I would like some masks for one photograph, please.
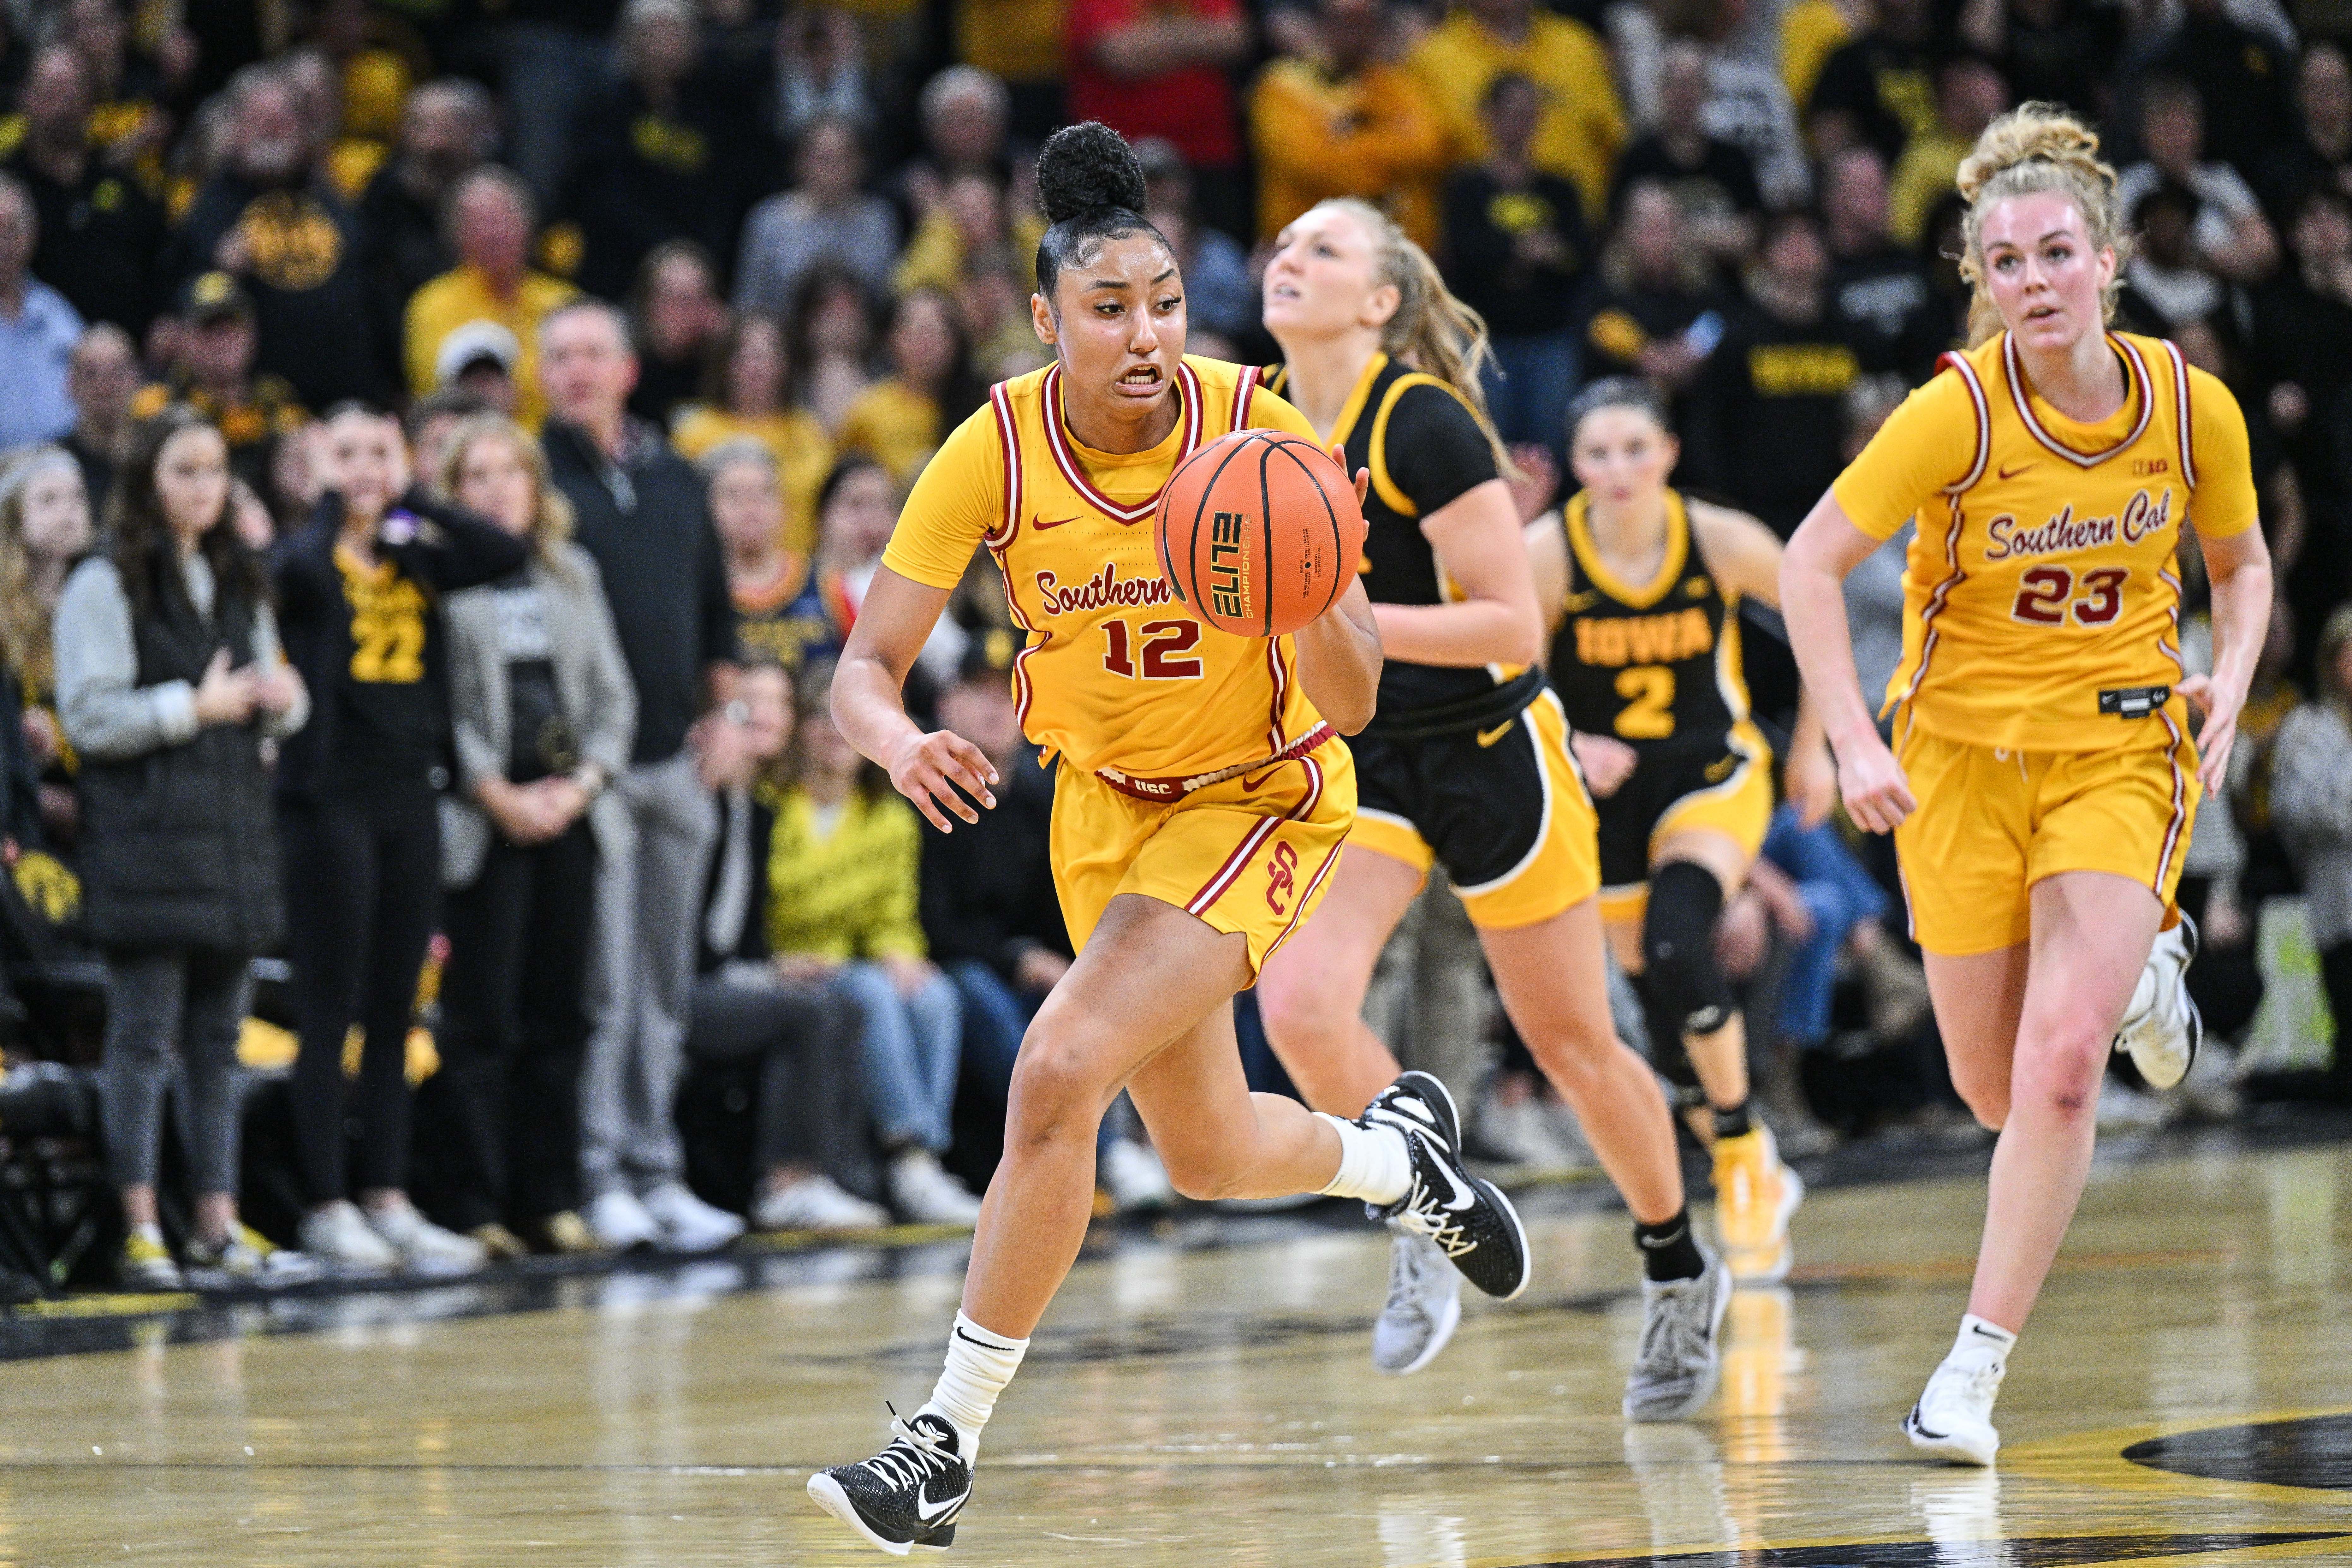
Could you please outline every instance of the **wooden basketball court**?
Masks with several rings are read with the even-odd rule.
[[[2166,1559],[2212,1564],[2352,1563],[2352,1151],[2334,1144],[2252,1152],[2235,1142],[2101,1162],[2058,1272],[2015,1359],[1998,1413],[2007,1444],[1997,1475],[1918,1463],[1895,1425],[1951,1337],[1971,1260],[1982,1186],[1970,1177],[1851,1185],[1819,1194],[1799,1218],[1800,1269],[1788,1289],[1744,1295],[1734,1308],[1723,1394],[1702,1421],[1629,1430],[1616,1408],[1639,1318],[1622,1216],[1570,1193],[1530,1202],[1540,1272],[1520,1303],[1472,1310],[1455,1343],[1427,1373],[1398,1381],[1370,1372],[1366,1336],[1385,1282],[1386,1238],[1339,1215],[1183,1221],[1105,1241],[1076,1269],[992,1426],[952,1563],[1517,1568],[1574,1562],[2004,1568]],[[670,1269],[236,1306],[194,1316],[62,1326],[54,1345],[127,1344],[0,1363],[0,1568],[94,1563],[812,1565],[879,1561],[806,1501],[810,1468],[864,1457],[879,1445],[886,1397],[909,1410],[927,1392],[957,1296],[961,1249],[950,1242],[900,1250],[752,1255]]]

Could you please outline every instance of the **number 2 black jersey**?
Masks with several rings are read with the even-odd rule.
[[[1601,560],[1589,528],[1589,496],[1579,491],[1562,512],[1572,570],[1562,620],[1552,647],[1549,673],[1575,729],[1622,740],[1647,755],[1677,752],[1687,746],[1720,748],[1727,732],[1748,717],[1748,699],[1742,667],[1736,592],[1727,595],[1708,573],[1692,535],[1685,497],[1668,489],[1666,545],[1656,574],[1644,584],[1619,581]]]
[[[1369,596],[1376,602],[1404,605],[1446,604],[1461,597],[1420,528],[1423,521],[1498,473],[1489,438],[1465,400],[1446,382],[1374,353],[1345,404],[1329,438],[1345,449],[1349,473],[1369,468],[1372,482],[1362,507],[1369,525],[1360,570]],[[1378,699],[1379,722],[1393,722],[1420,710],[1454,704],[1490,692],[1518,672],[1508,667],[1446,668],[1390,659],[1383,666]],[[1286,366],[1275,366],[1267,372],[1267,388],[1281,395],[1287,386]]]

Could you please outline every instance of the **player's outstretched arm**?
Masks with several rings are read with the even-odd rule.
[[[1879,736],[1854,664],[1842,590],[1843,580],[1879,545],[1853,524],[1833,495],[1825,493],[1788,543],[1780,564],[1780,605],[1802,678],[1837,760],[1839,786],[1849,814],[1857,825],[1871,832],[1891,832],[1917,805],[1901,767]]]
[[[1383,655],[1381,637],[1370,604],[1360,579],[1351,584],[1328,611],[1294,634],[1300,683],[1322,717],[1343,735],[1360,732],[1374,714]]]
[[[975,824],[979,814],[970,801],[992,809],[997,773],[978,746],[945,730],[925,733],[906,713],[902,693],[905,677],[948,602],[950,591],[920,584],[885,565],[877,569],[836,668],[830,697],[835,722],[856,750],[887,771],[893,784],[941,832],[953,831],[947,814]]]

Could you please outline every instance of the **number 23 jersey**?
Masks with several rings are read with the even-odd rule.
[[[1950,740],[2026,752],[2078,752],[2174,743],[2186,725],[2186,704],[2171,690],[2180,679],[2179,551],[2186,521],[2210,538],[2236,535],[2258,521],[2243,417],[2228,389],[2162,340],[2110,332],[2128,387],[2124,405],[2108,419],[2089,426],[2069,419],[2031,391],[2006,331],[1975,349],[1945,356],[1941,372],[1901,405],[1832,488],[1846,516],[1870,538],[1887,539],[1916,511],[1918,526],[1906,563],[1905,654],[1885,694],[1920,729]]]
[[[1089,773],[1110,768],[1133,776],[1193,776],[1271,756],[1308,733],[1321,720],[1300,689],[1292,639],[1236,637],[1197,620],[1164,582],[1159,564],[1154,515],[1159,496],[1180,464],[1200,447],[1236,428],[1276,428],[1322,445],[1303,415],[1258,384],[1256,369],[1187,356],[1176,374],[1177,422],[1166,439],[1142,453],[1109,454],[1084,447],[1066,427],[1058,364],[997,384],[987,404],[952,432],[918,479],[883,559],[894,572],[931,587],[953,588],[978,546],[986,545],[1003,573],[1014,620],[1030,637],[1014,664],[1013,689],[1024,735]]]

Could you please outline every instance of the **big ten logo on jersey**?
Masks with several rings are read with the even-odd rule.
[[[1250,616],[1247,563],[1242,540],[1244,520],[1239,513],[1219,511],[1213,516],[1210,558],[1212,607],[1217,616],[1244,620]]]
[[[1289,842],[1277,840],[1265,866],[1269,879],[1265,898],[1270,910],[1277,916],[1287,912],[1288,901],[1296,889],[1296,874],[1298,862],[1297,851]]]

